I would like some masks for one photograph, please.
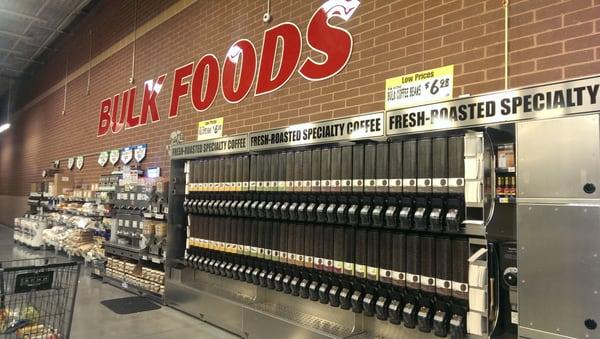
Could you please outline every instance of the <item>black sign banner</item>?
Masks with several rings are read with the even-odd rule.
[[[347,118],[337,119],[326,121],[293,125],[285,128],[251,133],[249,136],[250,150],[259,150],[291,146],[298,146],[338,141],[362,139],[376,137],[380,137],[384,135],[384,112],[379,112]]]
[[[246,134],[236,136],[219,138],[210,140],[199,141],[186,144],[174,145],[172,148],[172,159],[181,159],[198,157],[220,155],[230,154],[244,152],[248,151],[248,135]]]
[[[499,92],[433,104],[386,112],[386,135],[393,135],[491,124],[529,119],[544,119],[579,113],[600,110],[600,76]]]

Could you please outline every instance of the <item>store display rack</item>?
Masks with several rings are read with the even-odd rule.
[[[261,148],[260,139],[242,135],[181,145],[173,153],[169,223],[169,248],[166,292],[168,304],[235,332],[270,337],[262,328],[252,327],[255,321],[265,328],[275,326],[284,333],[307,332],[306,337],[345,337],[365,334],[385,336],[475,338],[488,336],[494,328],[496,300],[488,300],[489,278],[496,279],[494,237],[487,233],[497,226],[504,237],[514,208],[509,204],[494,211],[496,176],[512,165],[497,166],[497,145],[506,146],[514,136],[500,128],[482,128],[386,138],[360,138],[302,145],[286,144]],[[214,145],[244,144],[244,140],[257,148],[210,151]],[[272,136],[296,130],[292,128],[256,133]],[[229,315],[225,318],[208,312],[211,307]],[[346,119],[314,124],[344,124]]]
[[[133,294],[149,298],[150,299],[161,304],[165,304],[164,303],[163,295],[159,293],[153,292],[119,279],[107,276],[105,272],[102,278],[104,282],[116,287],[124,290]]]
[[[166,198],[163,198],[163,184],[159,181],[152,183],[131,183],[117,186],[114,191],[113,196],[114,211],[113,236],[110,241],[105,243],[107,262],[103,281],[137,294],[147,296],[164,304],[164,268],[166,244],[166,223],[163,216],[169,211],[166,207]],[[145,272],[150,270],[156,274],[162,275],[162,279],[151,279],[145,276]],[[125,271],[119,266],[126,265],[129,269]]]
[[[166,216],[168,212],[166,190],[167,185],[158,180],[149,180],[137,177],[141,172],[138,168],[129,171],[126,167],[123,171],[101,176],[98,184],[74,189],[66,185],[60,187],[61,196],[55,197],[44,191],[45,183],[33,185],[42,188],[41,192],[32,193],[29,200],[30,212],[22,218],[15,219],[15,241],[23,245],[32,244],[35,249],[53,250],[55,254],[81,260],[89,266],[91,276],[110,284],[136,294],[146,296],[162,303],[164,294],[164,267],[166,247]],[[56,173],[54,187],[69,180],[65,177]],[[128,180],[122,180],[126,173]]]

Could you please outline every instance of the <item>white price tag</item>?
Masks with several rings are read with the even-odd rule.
[[[511,314],[511,323],[516,324],[518,324],[519,321],[518,316],[518,312],[512,311]]]

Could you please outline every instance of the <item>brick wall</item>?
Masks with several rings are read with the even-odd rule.
[[[19,98],[19,106],[25,108],[9,132],[0,135],[0,195],[27,195],[30,182],[39,181],[41,170],[50,166],[52,160],[141,143],[148,143],[148,155],[145,164],[161,166],[168,175],[168,158],[165,148],[171,132],[178,129],[183,131],[187,141],[194,139],[197,121],[221,116],[225,118],[225,135],[380,110],[384,108],[384,82],[386,78],[449,64],[455,64],[455,95],[474,94],[504,89],[504,11],[499,0],[364,0],[351,20],[341,25],[353,33],[354,47],[349,65],[334,78],[319,82],[308,82],[297,74],[279,91],[258,97],[249,96],[242,102],[234,105],[226,103],[220,94],[209,110],[201,114],[194,111],[188,96],[181,99],[178,118],[166,119],[174,69],[207,53],[214,53],[221,61],[231,43],[240,38],[248,38],[260,47],[265,26],[261,20],[267,1],[198,1],[138,39],[136,45],[135,78],[139,87],[135,110],[140,109],[140,84],[167,72],[166,84],[158,97],[161,122],[99,138],[95,137],[100,100],[127,89],[131,68],[132,45],[127,46],[89,70],[90,88],[87,94],[88,73],[68,79],[66,112],[62,116],[64,89],[59,88],[39,100],[33,101],[64,78],[67,56],[69,72],[86,65],[89,59],[89,31],[92,31],[92,58],[107,49],[133,31],[133,0],[116,2],[106,1],[96,7],[93,14],[79,24],[73,35],[59,42],[59,51],[39,71]],[[592,74],[600,73],[600,0],[510,0],[510,87],[520,86]],[[273,25],[285,21],[295,22],[304,33],[308,20],[321,1],[272,0]],[[157,19],[159,14],[178,1],[139,1],[138,25]],[[76,183],[96,182],[99,175],[110,171],[112,167],[100,168],[95,155],[86,158],[84,170],[71,172]],[[302,58],[309,54],[305,45]]]

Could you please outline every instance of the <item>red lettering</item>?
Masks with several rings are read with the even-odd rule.
[[[219,63],[217,57],[212,54],[206,54],[198,62],[195,70],[192,82],[192,102],[195,109],[200,112],[207,110],[212,104],[216,98],[219,86]],[[202,94],[206,72],[208,72],[208,76],[206,78],[206,91],[203,96]]]
[[[113,107],[111,115],[112,115],[112,123],[111,130],[113,134],[120,132],[124,126],[127,113],[127,108],[129,101],[129,92],[132,90],[130,89],[123,92],[122,95],[123,100],[121,106],[120,115],[118,110],[119,94],[115,95],[113,102]]]
[[[126,122],[127,120],[126,129],[137,127],[140,123],[140,116],[134,116],[133,113],[133,104],[135,101],[136,93],[136,89],[135,87],[130,89],[129,101]]]
[[[149,80],[145,82],[143,98],[142,103],[142,111],[140,117],[140,124],[144,126],[147,122],[148,116],[148,112],[150,112],[151,118],[151,123],[155,122],[160,121],[160,117],[158,113],[157,104],[156,99],[161,90],[165,79],[167,74],[163,74],[157,78],[156,82]]]
[[[299,62],[302,48],[302,38],[300,30],[295,24],[289,22],[285,22],[263,32],[264,34],[260,63],[255,93],[255,95],[260,95],[272,92],[283,86],[291,77]],[[277,74],[273,77],[273,69],[275,65],[275,59],[278,43],[281,38],[282,48],[281,58]]]
[[[111,119],[109,114],[111,107],[111,98],[107,98],[101,101],[101,108],[99,114],[99,118],[97,136],[99,137],[104,135],[108,133],[110,127],[110,123]]]
[[[348,63],[352,54],[353,38],[349,31],[339,26],[331,24],[331,20],[349,21],[360,5],[360,0],[325,0],[319,9],[314,12],[307,25],[305,39],[310,48],[309,55],[299,66],[303,40],[302,33],[296,24],[289,22],[279,24],[264,31],[260,61],[257,65],[257,52],[252,42],[246,39],[240,39],[231,45],[221,65],[214,54],[205,54],[196,63],[191,62],[175,69],[168,114],[168,118],[177,117],[181,99],[189,94],[194,109],[201,112],[209,109],[215,100],[220,88],[225,100],[230,103],[238,103],[247,96],[256,79],[255,96],[271,93],[285,85],[292,77],[296,68],[301,76],[310,81],[324,80],[338,74]],[[160,121],[157,98],[168,74],[164,74],[155,79],[146,81],[144,85],[141,108],[138,115],[134,115],[134,106],[137,88],[133,87],[124,92],[102,100],[99,115],[97,135],[102,136],[112,129],[113,133],[147,124],[149,118],[151,122]]]
[[[307,58],[299,69],[299,73],[308,80],[316,81],[326,79],[333,76],[339,72],[345,67],[349,60],[351,55],[353,43],[352,36],[347,30],[330,25],[329,20],[333,17],[339,17],[347,21],[352,15],[360,3],[356,0],[349,1],[341,0],[329,0],[316,11],[309,22],[306,35],[307,44],[314,50],[324,55],[326,60],[319,62],[310,57]]]
[[[112,127],[111,125],[111,129],[115,134],[115,126],[116,126],[118,122],[117,120],[119,116],[118,107],[119,105],[120,93],[114,96],[112,104],[111,117]],[[122,104],[126,104],[126,99],[124,99]]]
[[[234,43],[230,48],[227,54],[223,65],[222,84],[222,91],[225,99],[230,103],[237,103],[244,99],[248,94],[254,80],[256,69],[256,52],[254,46],[250,40],[242,39]],[[241,68],[237,84],[237,88],[235,87],[236,69],[237,65]]]
[[[193,70],[193,62],[185,65],[176,69],[174,73],[174,77],[172,91],[171,100],[168,118],[176,117],[178,113],[179,101],[182,96],[186,96],[188,94],[189,86],[188,82],[182,83],[183,79],[191,75]]]

